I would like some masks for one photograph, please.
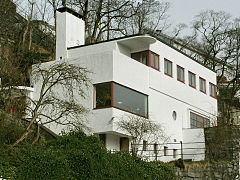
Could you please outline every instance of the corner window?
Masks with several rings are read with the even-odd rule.
[[[205,128],[210,127],[210,120],[194,113],[190,112],[190,119],[191,123],[190,121],[191,128]]]
[[[157,70],[159,70],[159,55],[149,50],[145,51],[144,51],[133,53],[131,54],[131,58],[132,58],[140,62]]]
[[[189,86],[195,88],[196,88],[196,78],[195,74],[189,71]]]
[[[144,51],[142,52],[133,53],[132,52],[131,57],[137,61],[138,61],[146,65],[148,65],[148,51]]]
[[[199,78],[199,88],[201,92],[206,93],[206,80],[200,77]]]
[[[95,87],[96,94],[95,97],[95,107],[98,108],[114,107],[131,113],[145,117],[149,116],[148,115],[148,96],[146,95],[126,87],[119,84],[113,82],[109,82],[109,83],[96,84]]]
[[[95,85],[96,97],[96,108],[110,107],[111,105],[111,83],[103,83]]]
[[[172,62],[166,59],[164,59],[164,72],[167,76],[168,75],[172,77]]]
[[[211,83],[209,83],[209,88],[210,96],[216,98],[217,97],[216,94],[216,85],[215,85]]]
[[[184,68],[181,67],[177,65],[177,80],[184,83]]]

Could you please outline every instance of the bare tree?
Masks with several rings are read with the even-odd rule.
[[[203,12],[196,16],[193,25],[194,31],[195,29],[196,38],[200,38],[200,48],[204,50],[205,54],[204,58],[203,63],[210,66],[214,70],[216,70],[218,63],[216,59],[221,57],[224,46],[224,41],[225,41],[227,37],[225,33],[228,31],[230,23],[230,15],[222,11],[216,12],[212,10],[208,10]]]
[[[168,141],[169,137],[165,134],[163,127],[161,125],[156,123],[150,119],[145,118],[140,116],[132,115],[127,115],[129,116],[122,117],[117,123],[119,129],[131,135],[132,139],[132,143],[133,147],[132,146],[133,153],[135,153],[139,152],[138,149],[138,144],[142,144],[143,140],[147,141],[149,143],[163,143],[167,141]],[[143,150],[144,149],[140,150],[140,154],[142,157]]]
[[[73,127],[80,128],[87,128],[86,126],[84,117],[88,111],[79,101],[80,100],[76,98],[86,98],[86,90],[88,87],[90,82],[87,75],[89,72],[84,68],[62,61],[64,62],[55,62],[50,64],[46,64],[40,65],[41,64],[34,65],[32,75],[32,80],[34,84],[36,84],[35,88],[39,89],[39,96],[34,99],[27,97],[27,103],[26,111],[29,116],[29,123],[21,137],[11,146],[15,146],[25,139],[29,135],[30,130],[34,123],[38,124],[38,130],[36,138],[33,142],[33,144],[38,141],[39,135],[39,131],[40,127],[50,123],[55,123],[60,125]]]
[[[166,2],[162,2],[154,0],[144,0],[141,2],[135,3],[135,6],[133,7],[134,15],[126,21],[123,25],[125,27],[127,34],[145,33],[146,32],[159,30],[162,31],[166,29],[169,25],[167,22],[168,17],[167,12],[170,6],[170,4]]]

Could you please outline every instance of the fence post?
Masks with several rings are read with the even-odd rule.
[[[183,148],[182,141],[180,141],[181,149],[181,158],[183,161]]]

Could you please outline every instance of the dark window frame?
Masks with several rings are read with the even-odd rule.
[[[191,82],[190,80],[189,82],[189,86],[196,89],[196,74],[190,71],[188,71],[188,77],[189,75],[188,79],[188,81],[190,76],[191,78],[190,77]],[[192,77],[194,77],[194,81],[195,83],[193,86]]]
[[[172,61],[168,60],[169,59],[164,58],[164,74],[169,76],[172,77],[173,77],[173,65]],[[171,74],[168,72],[169,68],[169,63],[171,66]],[[165,72],[165,63],[167,63],[167,72]]]
[[[183,83],[185,83],[185,75],[184,68],[178,65],[177,66],[177,80]],[[178,69],[182,70],[183,72],[183,80],[179,79],[178,74]],[[181,71],[179,71],[180,73],[180,79],[181,77]]]
[[[206,94],[206,80],[204,78],[200,77],[199,78],[199,90],[202,92]],[[203,91],[201,88],[202,83],[204,83],[204,85],[205,89]]]
[[[209,92],[210,90],[209,94],[211,97],[216,98],[217,98],[216,85],[212,84],[214,83],[209,82]],[[212,95],[212,88],[214,88],[214,95]]]
[[[93,96],[93,107],[94,111],[96,109],[113,108],[112,107],[126,112],[140,116],[148,119],[149,117],[149,110],[148,99],[148,95],[140,92],[128,87],[112,81],[110,82],[106,82],[95,84],[94,85],[93,91],[94,95]],[[146,96],[147,98],[147,107],[146,107],[147,109],[146,116],[139,114],[138,113],[127,110],[114,105],[114,83],[119,85],[136,92]],[[106,83],[111,83],[111,104],[110,106],[96,107],[96,85],[100,84],[104,84]]]

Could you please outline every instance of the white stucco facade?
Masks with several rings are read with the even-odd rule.
[[[91,72],[90,77],[92,84],[88,91],[88,98],[81,101],[87,109],[91,109],[88,118],[89,126],[94,134],[106,134],[105,144],[108,150],[120,150],[120,137],[129,137],[129,135],[123,132],[117,127],[116,122],[122,117],[133,113],[113,107],[103,108],[96,108],[95,85],[100,83],[111,82],[117,83],[131,89],[144,94],[148,96],[147,109],[148,107],[148,117],[163,127],[167,136],[169,137],[169,143],[177,142],[204,141],[204,137],[202,137],[203,128],[195,129],[191,129],[190,120],[190,114],[191,112],[207,119],[214,123],[217,115],[217,99],[210,96],[209,87],[209,83],[216,84],[216,73],[207,68],[173,48],[155,38],[150,35],[139,35],[88,45],[77,46],[77,44],[68,43],[69,38],[74,42],[85,37],[82,33],[79,37],[75,28],[85,29],[81,19],[77,20],[75,16],[66,12],[64,17],[62,12],[57,13],[61,16],[58,20],[63,21],[60,26],[68,26],[73,27],[72,31],[57,28],[57,62],[62,57],[69,62],[86,68]],[[131,58],[132,53],[138,52],[149,50],[159,55],[159,70],[154,69]],[[164,73],[164,59],[166,58],[172,62],[172,78]],[[194,72],[196,79],[196,88],[189,87],[188,71]],[[184,67],[184,83],[177,80],[177,65]],[[199,77],[206,79],[206,93],[201,92],[199,88]],[[61,130],[61,126],[50,126],[51,130],[58,134]],[[175,159],[171,156],[167,157],[162,157],[161,160],[167,161]],[[176,113],[176,119],[172,118],[174,110]],[[39,92],[37,90],[34,92],[37,97]],[[179,154],[174,158],[180,158]],[[64,20],[64,18],[69,18],[68,20]],[[71,34],[71,37],[65,37]],[[172,149],[170,145],[168,149]],[[34,87],[38,86],[35,83]],[[193,157],[186,157],[191,159]],[[199,137],[194,139],[193,137]]]

